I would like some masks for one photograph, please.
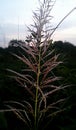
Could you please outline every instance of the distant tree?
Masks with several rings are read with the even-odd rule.
[[[14,39],[9,42],[9,47],[13,47],[11,46],[16,47],[17,47],[21,45],[24,45],[25,43],[25,42],[21,40]]]

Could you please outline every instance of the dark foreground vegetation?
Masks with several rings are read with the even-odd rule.
[[[63,130],[75,130],[76,128],[76,91],[76,46],[72,45],[71,43],[59,41],[56,41],[50,46],[49,51],[50,49],[50,48],[55,49],[55,53],[57,54],[58,52],[60,55],[60,60],[64,63],[60,65],[54,70],[56,75],[63,77],[65,79],[62,81],[60,81],[62,85],[66,83],[71,85],[71,87],[68,87],[66,91],[62,95],[64,98],[64,95],[68,95],[68,101],[66,101],[66,105],[65,103],[67,109],[61,113],[55,116],[57,117],[53,118],[52,116],[51,121],[48,126],[50,128],[44,128],[46,129]],[[10,45],[9,47],[4,49],[2,48],[0,48],[0,110],[8,108],[6,107],[8,106],[4,106],[5,101],[14,100],[25,100],[23,99],[27,98],[27,93],[25,93],[23,88],[22,88],[13,78],[9,77],[13,75],[11,73],[7,71],[7,69],[11,69],[19,72],[25,68],[25,65],[18,59],[12,55],[12,53],[19,54],[20,56],[21,50],[18,45],[16,46]],[[0,129],[3,130],[25,130],[27,129],[24,123],[20,120],[11,112],[2,112],[4,113],[0,113]],[[46,118],[43,123],[43,126],[46,120]]]

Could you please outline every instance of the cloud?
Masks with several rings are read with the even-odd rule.
[[[21,39],[25,39],[25,38],[27,34],[27,30],[26,26],[21,24],[22,25],[15,24],[9,23],[11,24],[4,24],[1,26],[0,27],[0,46],[4,46],[4,42],[5,42],[5,46],[7,46],[9,41],[13,39],[19,39],[17,38]]]
[[[62,28],[60,31],[60,29],[55,32],[52,38],[53,38],[55,42],[55,40],[60,40],[65,41],[65,40],[70,42],[74,44],[75,46],[76,44],[76,27],[71,27],[69,28]]]
[[[19,39],[25,40],[25,39],[28,34],[26,26],[23,24],[19,24],[21,25],[11,23],[7,23],[7,24],[0,25],[0,46],[6,46],[4,47],[8,46],[9,41],[13,39],[18,39],[19,36]],[[65,41],[65,40],[70,42],[76,45],[76,25],[75,21],[69,20],[71,21],[67,21],[66,19],[66,21],[62,23],[53,35],[53,37],[52,35],[53,40],[61,40]],[[58,24],[54,23],[52,23],[56,26]]]

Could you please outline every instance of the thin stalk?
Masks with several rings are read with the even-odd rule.
[[[74,8],[68,13],[66,13],[68,14],[64,16],[54,29],[52,33],[51,34],[52,37],[53,33],[57,30],[55,29],[59,29],[58,28],[65,19],[75,10],[76,10],[76,7]]]
[[[37,115],[38,109],[37,111],[38,107],[37,109],[38,104],[37,106],[38,102],[38,91],[39,83],[40,71],[40,63],[41,51],[41,46],[39,49],[39,53],[38,64],[38,68],[37,77],[37,81],[36,92],[35,105],[35,130],[37,130]]]

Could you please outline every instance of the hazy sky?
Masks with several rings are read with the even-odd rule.
[[[38,7],[38,0],[0,0],[0,46],[7,46],[7,43],[12,39],[18,39],[18,30],[19,32],[19,38],[21,39],[25,39],[26,33],[26,26],[24,25],[28,25],[27,26],[31,24],[33,20],[32,18],[33,14],[32,11],[35,11],[36,7]],[[76,10],[66,18],[64,22],[62,23],[54,34],[53,37],[54,40],[58,40],[69,41],[76,45]],[[61,19],[73,8],[76,7],[76,0],[56,0],[55,6],[54,7],[51,13],[54,17],[51,23],[52,26],[56,26]],[[19,28],[18,26],[19,24]]]

